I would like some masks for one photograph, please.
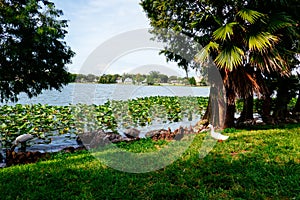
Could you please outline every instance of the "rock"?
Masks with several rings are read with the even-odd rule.
[[[76,139],[77,143],[80,145],[89,145],[96,136],[101,135],[106,136],[105,132],[104,131],[100,129],[100,130],[95,131],[91,132],[86,132],[79,134],[77,138]]]
[[[150,138],[154,137],[155,135],[159,135],[160,133],[160,132],[164,131],[168,131],[165,129],[160,129],[158,130],[154,130],[150,131],[145,134],[145,137]]]
[[[170,128],[167,129],[169,130],[165,130],[163,129],[159,130],[156,134],[151,137],[152,139],[156,141],[159,140],[173,140],[175,136],[174,132],[173,134]]]
[[[120,135],[113,132],[105,132],[102,130],[100,130],[92,132],[87,132],[80,134],[76,140],[79,145],[83,145],[88,149],[106,146],[107,145],[111,143],[123,142],[124,141],[126,142],[138,140],[140,138],[138,137],[133,137],[139,134],[136,133],[140,131],[136,129],[135,130],[131,129],[131,130],[133,134],[129,136],[131,137],[124,138]],[[131,132],[129,130],[128,133],[130,133]]]
[[[126,129],[124,132],[125,135],[129,138],[135,138],[139,137],[140,132],[141,131],[135,128],[128,128],[130,129]]]
[[[103,131],[97,131],[94,136],[90,143],[91,144],[87,144],[88,146],[88,148],[93,148],[102,147],[110,143],[111,143],[109,139],[109,135],[108,135]]]
[[[84,145],[78,148],[70,147],[66,147],[60,151],[67,153],[72,153],[76,151],[89,149],[104,146],[111,143],[124,142],[130,142],[135,141],[141,138],[132,136],[138,136],[140,131],[136,129],[130,129],[135,134],[130,134],[133,138],[124,138],[120,135],[112,132],[105,132],[101,130],[90,132],[86,132],[79,135],[76,139],[78,144]],[[16,152],[12,150],[6,150],[6,156],[5,160],[6,162],[6,166],[10,166],[18,164],[23,164],[32,163],[36,162],[42,158],[48,157],[51,153],[31,152]],[[170,128],[167,129],[153,130],[146,133],[146,137],[149,137],[156,141],[161,139],[168,140],[181,140],[185,134],[190,134],[194,133],[193,128],[194,127],[186,128],[181,127],[172,132]],[[0,157],[1,160],[1,154]]]
[[[196,126],[201,126],[199,125],[207,126],[209,123],[210,122],[206,119],[202,120],[201,120],[196,123]]]
[[[185,131],[183,127],[181,127],[179,128],[174,131],[174,139],[178,141],[182,139],[184,137]]]
[[[41,159],[49,156],[49,153],[33,152],[17,152],[10,150],[6,150],[6,156],[5,163],[6,161],[6,166],[10,166],[19,164],[23,164],[34,163]]]
[[[76,150],[75,149],[74,147],[67,147],[62,150],[62,151],[66,153],[72,153]]]
[[[90,132],[86,132],[79,134],[76,140],[79,145],[83,145],[87,147],[88,149],[90,148],[94,148],[100,145],[104,144],[105,137],[107,136],[105,132],[102,130],[98,130],[96,131]],[[105,143],[109,143],[108,139],[107,142]]]
[[[208,126],[209,122],[207,119],[203,119],[205,120],[201,120],[196,123],[193,128],[195,130],[193,131],[199,133],[200,132]]]
[[[185,128],[181,127],[177,129],[172,132],[170,128],[168,128],[168,130],[163,129],[157,130],[153,130],[146,133],[146,137],[149,137],[156,141],[159,140],[177,140],[177,141],[182,139],[186,134],[192,134],[196,133],[194,130],[194,129],[191,125],[188,129],[187,127]]]

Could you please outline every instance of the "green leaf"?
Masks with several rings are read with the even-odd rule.
[[[205,63],[208,59],[210,55],[210,53],[212,50],[217,51],[219,48],[219,44],[215,42],[212,42],[211,40],[211,42],[200,50],[195,57],[195,61],[201,64]]]
[[[267,32],[261,32],[261,33],[254,35],[250,36],[248,41],[249,49],[252,50],[262,51],[266,48],[270,48],[274,45],[272,44],[278,42],[278,37]]]
[[[269,24],[268,22],[268,27],[271,32],[275,32],[279,30],[287,27],[291,27],[293,24],[294,23],[292,19],[284,13],[279,13],[270,17]]]
[[[230,41],[230,36],[233,35],[233,27],[239,24],[236,22],[232,22],[230,23],[229,23],[219,28],[215,31],[214,31],[213,35],[214,39],[218,40],[219,39],[223,41],[225,41],[227,37]]]
[[[242,64],[243,60],[244,53],[243,50],[235,46],[232,46],[221,51],[215,60],[216,64],[221,68],[225,68],[230,70],[230,71]]]
[[[264,17],[265,16],[264,14],[257,11],[252,10],[248,9],[244,9],[240,10],[237,14],[237,16],[241,17],[243,20],[247,21],[251,24],[253,24],[259,19]]]

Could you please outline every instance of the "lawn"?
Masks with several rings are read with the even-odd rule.
[[[211,152],[205,158],[199,159],[199,153],[205,133],[197,135],[189,148],[180,158],[170,165],[158,170],[146,173],[129,173],[118,171],[105,165],[93,156],[91,152],[84,151],[73,153],[59,153],[52,156],[49,160],[41,161],[37,163],[0,169],[0,199],[134,199],[300,199],[300,124],[254,130],[224,130],[230,137],[227,141],[216,144]],[[147,151],[154,151],[165,146],[167,142],[143,140],[136,143],[118,145],[128,151],[139,152],[144,152],[146,147]]]

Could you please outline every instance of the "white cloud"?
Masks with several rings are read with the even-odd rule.
[[[68,34],[66,39],[68,44],[76,53],[76,55],[73,59],[73,64],[69,67],[70,71],[77,71],[91,52],[98,46],[106,40],[122,32],[128,31],[140,28],[146,28],[149,24],[139,4],[139,0],[112,0],[108,1],[100,0],[53,0],[57,8],[64,10],[64,18],[70,20],[69,25]]]
[[[76,55],[73,59],[73,63],[69,67],[70,72],[80,72],[83,64],[90,54],[100,45],[104,42],[117,35],[124,32],[149,27],[149,23],[140,5],[139,4],[140,0],[112,0],[108,1],[102,0],[53,0],[57,8],[61,9],[65,12],[63,18],[70,20],[69,25],[68,34],[66,39],[67,43],[76,53]],[[170,66],[170,64],[165,62],[165,58],[162,56],[156,56],[148,53],[148,57],[144,59],[137,59],[132,55],[122,59],[115,63],[113,68],[116,68],[116,72],[127,72],[133,70],[134,67],[153,64],[157,65]],[[176,68],[175,64],[172,64],[172,67]]]

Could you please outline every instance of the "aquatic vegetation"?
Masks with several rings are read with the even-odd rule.
[[[14,106],[5,105],[0,107],[0,128],[2,145],[7,146],[11,145],[12,140],[22,134],[29,133],[35,135],[40,138],[45,139],[49,136],[57,134],[74,133],[76,134],[97,129],[104,129],[116,132],[118,127],[144,126],[151,125],[154,121],[163,123],[167,123],[177,122],[184,119],[192,120],[193,116],[202,114],[208,103],[208,98],[204,97],[169,97],[155,96],[149,97],[133,99],[126,101],[108,101],[102,105],[91,105],[81,104],[65,106],[54,106],[38,104],[32,105],[25,105],[17,104]]]

